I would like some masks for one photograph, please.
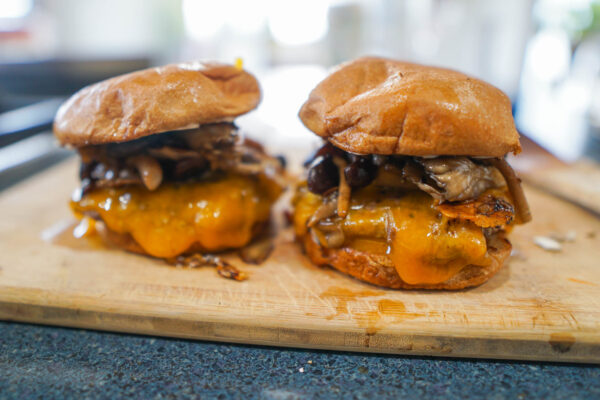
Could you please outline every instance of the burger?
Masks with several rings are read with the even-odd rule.
[[[306,181],[299,185],[293,201],[294,209],[293,222],[295,234],[314,264],[331,266],[360,280],[384,287],[411,289],[459,289],[484,283],[502,267],[511,251],[511,245],[506,236],[513,226],[531,220],[530,212],[518,178],[503,157],[508,153],[518,153],[521,149],[508,97],[495,87],[459,72],[381,58],[367,57],[340,65],[313,90],[298,114],[307,128],[324,139],[324,144],[309,161]]]
[[[54,133],[60,143],[76,149],[81,159],[80,177],[81,187],[76,191],[70,204],[76,215],[83,218],[84,226],[78,227],[80,237],[93,225],[108,242],[130,251],[181,263],[184,255],[197,254],[191,260],[196,264],[215,262],[214,253],[247,245],[268,225],[271,207],[282,191],[282,161],[265,153],[260,143],[243,138],[233,121],[235,117],[250,111],[258,105],[261,95],[257,80],[239,66],[198,62],[152,68],[120,76],[83,88],[64,103],[58,111],[54,123]],[[232,269],[222,268],[219,272],[239,278]]]

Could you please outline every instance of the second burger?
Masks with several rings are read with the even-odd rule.
[[[518,179],[504,159],[505,154],[520,151],[519,136],[514,126],[509,99],[499,90],[484,82],[454,71],[379,58],[362,58],[340,66],[314,89],[300,111],[300,117],[306,126],[327,141],[308,166],[308,180],[296,193],[294,222],[296,234],[313,263],[328,265],[364,281],[382,286],[397,288],[458,289],[483,283],[501,268],[512,249],[506,235],[516,223],[524,223],[530,219],[529,210]]]

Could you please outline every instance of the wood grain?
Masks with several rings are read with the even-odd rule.
[[[517,253],[505,268],[486,284],[474,289],[452,292],[385,290],[365,284],[331,270],[312,266],[295,245],[289,228],[280,234],[273,256],[262,266],[243,265],[236,257],[230,260],[251,275],[244,283],[220,279],[212,268],[190,270],[171,267],[160,261],[107,248],[92,240],[76,241],[68,235],[73,220],[66,205],[70,192],[76,185],[76,162],[70,161],[0,195],[0,319],[96,329],[219,341],[310,348],[421,355],[589,362],[600,362],[600,220],[580,208],[530,187],[525,188],[535,217],[533,223],[515,229],[511,237]],[[551,253],[534,246],[532,236],[570,230],[576,231],[576,241],[564,244],[563,252]]]

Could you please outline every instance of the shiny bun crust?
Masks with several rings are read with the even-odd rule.
[[[482,81],[455,71],[380,58],[365,57],[340,65],[313,90],[299,112],[299,116],[307,128],[345,151],[362,154],[388,154],[424,156],[437,155],[462,155],[500,157],[509,152],[520,153],[519,136],[515,128],[509,98],[498,89]]]
[[[54,121],[54,133],[61,144],[77,147],[92,144],[99,144],[128,141],[153,134],[173,130],[191,127],[196,127],[200,124],[228,121],[255,108],[260,101],[260,89],[257,81],[252,75],[241,69],[226,64],[198,63],[176,64],[143,70],[112,78],[81,89],[61,106]]]
[[[399,276],[388,257],[372,255],[351,248],[327,249],[313,241],[309,234],[300,239],[308,256],[312,262],[318,265],[328,265],[342,272],[361,280],[376,285],[396,289],[433,289],[456,290],[479,285],[490,279],[495,273],[499,271],[510,254],[512,246],[509,241],[501,235],[495,235],[488,245],[488,253],[491,257],[492,261],[489,266],[484,267],[472,265],[465,266],[458,274],[446,281],[438,284],[423,284],[413,285],[405,283]]]

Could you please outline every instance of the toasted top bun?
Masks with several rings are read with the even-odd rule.
[[[85,87],[75,94],[60,107],[54,122],[54,133],[62,145],[80,146],[128,141],[153,134],[172,130],[196,127],[200,124],[228,121],[255,108],[260,101],[261,94],[257,80],[246,71],[226,64],[193,62],[185,64],[175,64],[143,70],[116,77]]]
[[[500,90],[482,81],[452,70],[419,65],[382,58],[365,57],[340,65],[313,90],[299,112],[299,116],[308,129],[346,151],[363,154],[409,155],[422,156],[445,155],[462,155],[500,157],[509,152],[520,153],[519,136],[515,128],[509,98]]]

